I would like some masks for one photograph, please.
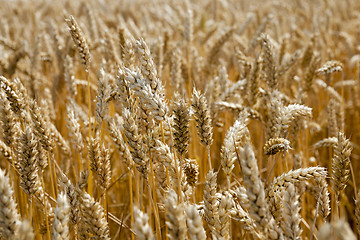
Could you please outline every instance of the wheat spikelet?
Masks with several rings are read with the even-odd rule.
[[[261,234],[255,230],[256,226],[254,221],[250,216],[248,212],[250,208],[249,200],[247,196],[245,187],[239,186],[239,188],[231,189],[227,191],[230,193],[233,200],[234,207],[230,210],[231,218],[239,222],[244,229],[245,230],[259,237],[259,239]]]
[[[89,171],[87,170],[85,170],[80,172],[80,175],[79,179],[76,184],[76,188],[80,189],[84,189],[88,181],[89,175]]]
[[[195,160],[186,159],[184,162],[183,167],[183,171],[185,175],[187,183],[191,186],[194,187],[198,180],[198,173],[199,175],[198,167],[199,169],[198,165]]]
[[[111,171],[110,158],[110,154],[109,149],[108,149],[103,146],[101,150],[101,157],[100,168],[97,174],[99,178],[99,183],[102,188],[104,191],[109,187],[111,180]]]
[[[126,76],[124,71],[120,68],[118,68],[118,71],[116,77],[116,81],[118,89],[118,95],[121,102],[124,107],[129,109],[133,108],[135,104],[135,100],[133,90],[131,89],[130,88],[128,81],[126,80],[125,79]]]
[[[185,17],[185,24],[184,31],[183,35],[185,39],[188,43],[192,43],[193,39],[193,33],[194,29],[193,22],[193,14],[192,10],[188,9],[186,12]]]
[[[125,28],[122,26],[117,29],[118,34],[118,38],[119,42],[118,42],[120,50],[120,55],[122,58],[123,52],[123,50],[125,46],[126,37],[125,34]]]
[[[288,35],[284,35],[286,36],[282,37],[279,51],[278,56],[278,64],[281,65],[284,59],[285,54],[288,49],[289,39],[290,36]]]
[[[244,72],[241,76],[240,79],[249,79],[253,76],[249,75],[254,71],[252,71],[254,66],[255,69],[257,67],[252,63],[252,59],[246,56],[245,55],[242,51],[237,51],[237,56],[239,63],[241,63],[242,64],[244,68]],[[246,83],[248,84],[246,85],[247,89],[249,87],[248,85],[251,80],[250,81]],[[257,63],[255,62],[254,62],[255,64]]]
[[[38,205],[39,210],[43,212],[43,215],[47,214],[44,220],[46,221],[46,218],[50,228],[54,220],[54,210],[51,205],[48,197],[44,195],[46,194],[46,193],[40,182],[37,182],[36,191],[34,197],[34,199],[38,200],[41,202]],[[47,229],[46,223],[45,223],[41,225],[39,231],[43,232],[43,234],[47,233],[48,231],[48,227]]]
[[[117,53],[114,42],[113,36],[109,31],[105,31],[105,37],[104,44],[107,45],[107,48],[105,48],[105,54],[107,57],[107,61],[112,62],[114,62],[118,64],[120,63],[120,60]]]
[[[88,157],[90,161],[90,165],[91,169],[95,174],[100,167],[100,160],[99,160],[101,156],[100,149],[100,140],[97,136],[96,138],[90,138],[88,148]]]
[[[249,119],[253,119],[261,121],[261,116],[259,112],[254,109],[245,107],[241,104],[237,104],[228,102],[220,101],[221,102],[216,102],[215,105],[219,110],[223,110],[225,109],[234,112],[234,115],[245,114]]]
[[[157,189],[157,193],[159,197],[159,199],[162,199],[168,190],[169,187],[167,183],[168,179],[168,175],[166,171],[166,167],[162,164],[157,164],[155,168],[156,184],[160,187]]]
[[[255,226],[254,221],[249,215],[247,211],[240,206],[241,201],[240,199],[236,200],[235,199],[237,198],[237,194],[233,192],[231,190],[229,191],[232,195],[235,203],[233,209],[230,210],[231,218],[241,223],[244,228],[244,229],[256,234],[256,235],[260,235],[259,234],[255,229],[257,227]]]
[[[219,98],[219,99],[224,100],[219,102],[227,102],[236,97],[239,91],[240,92],[242,91],[246,88],[247,84],[248,84],[246,79],[242,79],[233,84],[223,92]]]
[[[265,199],[265,194],[263,185],[257,171],[257,165],[254,154],[249,145],[245,145],[245,149],[240,149],[240,162],[242,167],[242,171],[244,176],[244,180],[246,188],[246,192],[251,206],[249,210],[251,215],[259,226],[265,226],[266,224],[264,218],[267,218],[267,205]],[[251,178],[250,174],[254,175]]]
[[[234,112],[240,112],[246,110],[246,107],[243,106],[245,105],[233,103],[231,102],[219,101],[215,103],[215,107],[219,109],[220,110],[230,110]]]
[[[97,177],[100,185],[102,189],[106,189],[110,183],[111,174],[110,167],[110,161],[109,150],[104,147],[106,146],[100,145],[100,139],[98,138],[91,138],[89,143],[89,147],[88,156],[90,160],[90,165],[91,169]]]
[[[236,199],[235,198],[239,200],[239,203],[243,209],[248,210],[250,209],[250,203],[247,195],[246,188],[244,186],[240,185],[234,188],[235,189],[230,189],[229,192],[233,195],[234,199]]]
[[[268,190],[273,191],[277,191],[277,190],[285,187],[290,183],[295,183],[301,181],[307,180],[313,178],[319,178],[324,177],[328,174],[327,173],[326,169],[322,167],[310,167],[306,168],[301,168],[294,170],[290,170],[289,172],[285,173],[278,177],[276,177],[268,188]]]

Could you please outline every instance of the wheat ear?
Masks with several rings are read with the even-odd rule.
[[[69,229],[68,225],[70,212],[70,206],[69,204],[65,193],[60,193],[57,198],[57,206],[54,213],[55,213],[55,219],[53,223],[53,230],[52,239],[55,240],[64,240],[69,239]]]
[[[14,192],[10,182],[8,175],[6,175],[4,171],[0,169],[0,197],[1,195],[0,202],[0,228],[1,236],[7,239],[12,239],[18,231],[20,222],[20,216],[17,210],[16,202],[13,197]]]

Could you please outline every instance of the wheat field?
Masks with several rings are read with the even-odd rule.
[[[0,122],[0,239],[28,240],[33,239],[133,239],[148,240],[173,239],[303,239],[316,240],[357,239],[360,233],[360,3],[355,0],[292,0],[288,1],[266,0],[201,0],[197,1],[157,0],[92,0],[86,1],[2,0],[0,4]]]

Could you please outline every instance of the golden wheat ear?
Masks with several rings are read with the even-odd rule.
[[[69,237],[69,229],[68,225],[70,212],[70,206],[65,193],[60,193],[57,198],[57,206],[54,213],[55,217],[53,224],[53,228],[52,239],[60,240],[63,239],[68,239]]]
[[[0,231],[2,236],[7,239],[14,239],[15,235],[19,233],[19,228],[21,223],[20,220],[20,216],[17,210],[17,206],[15,201],[13,197],[14,192],[9,179],[8,175],[6,175],[4,170],[0,170],[0,192],[1,196],[0,203],[0,218],[1,226]]]
[[[136,238],[136,239],[143,240],[154,240],[155,238],[153,234],[153,232],[150,226],[149,225],[149,219],[148,215],[140,210],[139,208],[135,207],[134,208],[134,217],[135,221],[134,226],[134,231]]]
[[[88,71],[90,66],[89,66],[91,58],[88,45],[85,39],[84,35],[75,19],[71,14],[65,21],[67,24],[72,38],[78,50],[81,60],[81,62],[84,66],[87,71]]]

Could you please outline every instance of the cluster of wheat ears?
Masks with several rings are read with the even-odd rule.
[[[196,1],[156,0],[26,1],[1,1],[0,14],[0,235],[0,239],[181,239],[316,239],[321,240],[356,239],[360,231],[360,163],[360,0],[304,0],[298,1],[206,0]]]

